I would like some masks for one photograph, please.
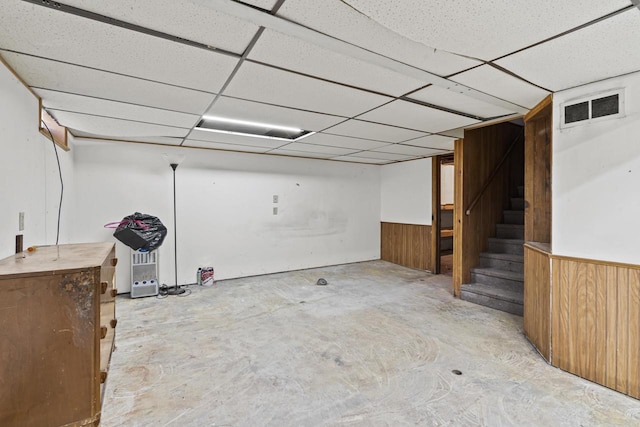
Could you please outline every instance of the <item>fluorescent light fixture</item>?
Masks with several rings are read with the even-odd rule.
[[[312,135],[316,134],[316,132],[309,132],[300,136],[293,141],[296,142],[297,142],[303,139]]]
[[[216,133],[235,135],[273,140],[288,142],[296,142],[316,133],[317,132],[312,132],[306,133],[302,135],[295,139],[293,139],[278,137],[263,135],[247,133],[231,131],[199,127],[194,128],[198,130]]]
[[[310,132],[299,128],[242,120],[213,116],[203,116],[195,129],[205,130],[206,131],[245,136],[263,138],[289,142],[295,141],[310,134]]]
[[[268,128],[292,132],[296,133],[304,131],[299,128],[283,126],[265,123],[255,122],[251,121],[239,120],[214,116],[202,116],[203,120],[208,121],[214,121],[224,123],[236,124],[241,125],[260,128]]]

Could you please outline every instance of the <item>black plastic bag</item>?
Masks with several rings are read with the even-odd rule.
[[[157,217],[137,212],[134,214],[124,217],[116,229],[113,236],[121,242],[135,250],[142,250],[151,251],[156,249],[161,246],[167,233],[167,229]]]

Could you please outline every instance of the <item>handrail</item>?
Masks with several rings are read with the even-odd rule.
[[[500,170],[503,165],[506,161],[517,142],[522,139],[523,135],[519,134],[512,142],[511,144],[500,161],[494,169],[492,173],[486,181],[479,192],[470,204],[465,213],[467,216],[471,214],[472,209],[476,206],[480,199]]]

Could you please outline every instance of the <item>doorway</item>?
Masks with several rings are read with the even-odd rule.
[[[432,207],[433,231],[436,238],[432,239],[433,245],[433,270],[435,274],[453,275],[453,249],[454,236],[453,232],[454,216],[454,154],[449,155],[437,156],[433,158],[432,169],[433,167],[433,205]]]

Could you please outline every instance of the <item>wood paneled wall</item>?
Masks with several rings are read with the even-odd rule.
[[[552,272],[552,365],[636,398],[640,398],[640,266],[614,264],[588,260],[559,257],[553,257]]]
[[[509,162],[504,165],[471,213],[468,217],[465,212],[495,168],[512,142],[522,131],[522,127],[509,123],[503,123],[465,131],[464,139],[455,142],[455,157],[454,166],[455,172],[454,249],[454,296],[460,296],[460,286],[470,280],[470,269],[478,264],[479,254],[486,249],[487,238],[495,235],[495,224],[502,221],[503,210],[508,207],[510,194],[509,181],[514,179],[512,174],[523,173],[523,147],[516,148],[511,157],[519,164],[519,171]]]
[[[552,142],[552,99],[551,94],[525,117],[525,197],[527,202],[525,206],[525,241],[551,242],[551,172],[552,156],[551,152]]]
[[[525,335],[547,361],[551,363],[551,266],[550,251],[546,248],[525,244],[524,251],[525,278],[524,291],[524,329]]]
[[[431,243],[431,226],[427,225],[420,225],[397,223],[381,222],[381,259],[387,261],[408,267],[432,271],[430,251]]]

